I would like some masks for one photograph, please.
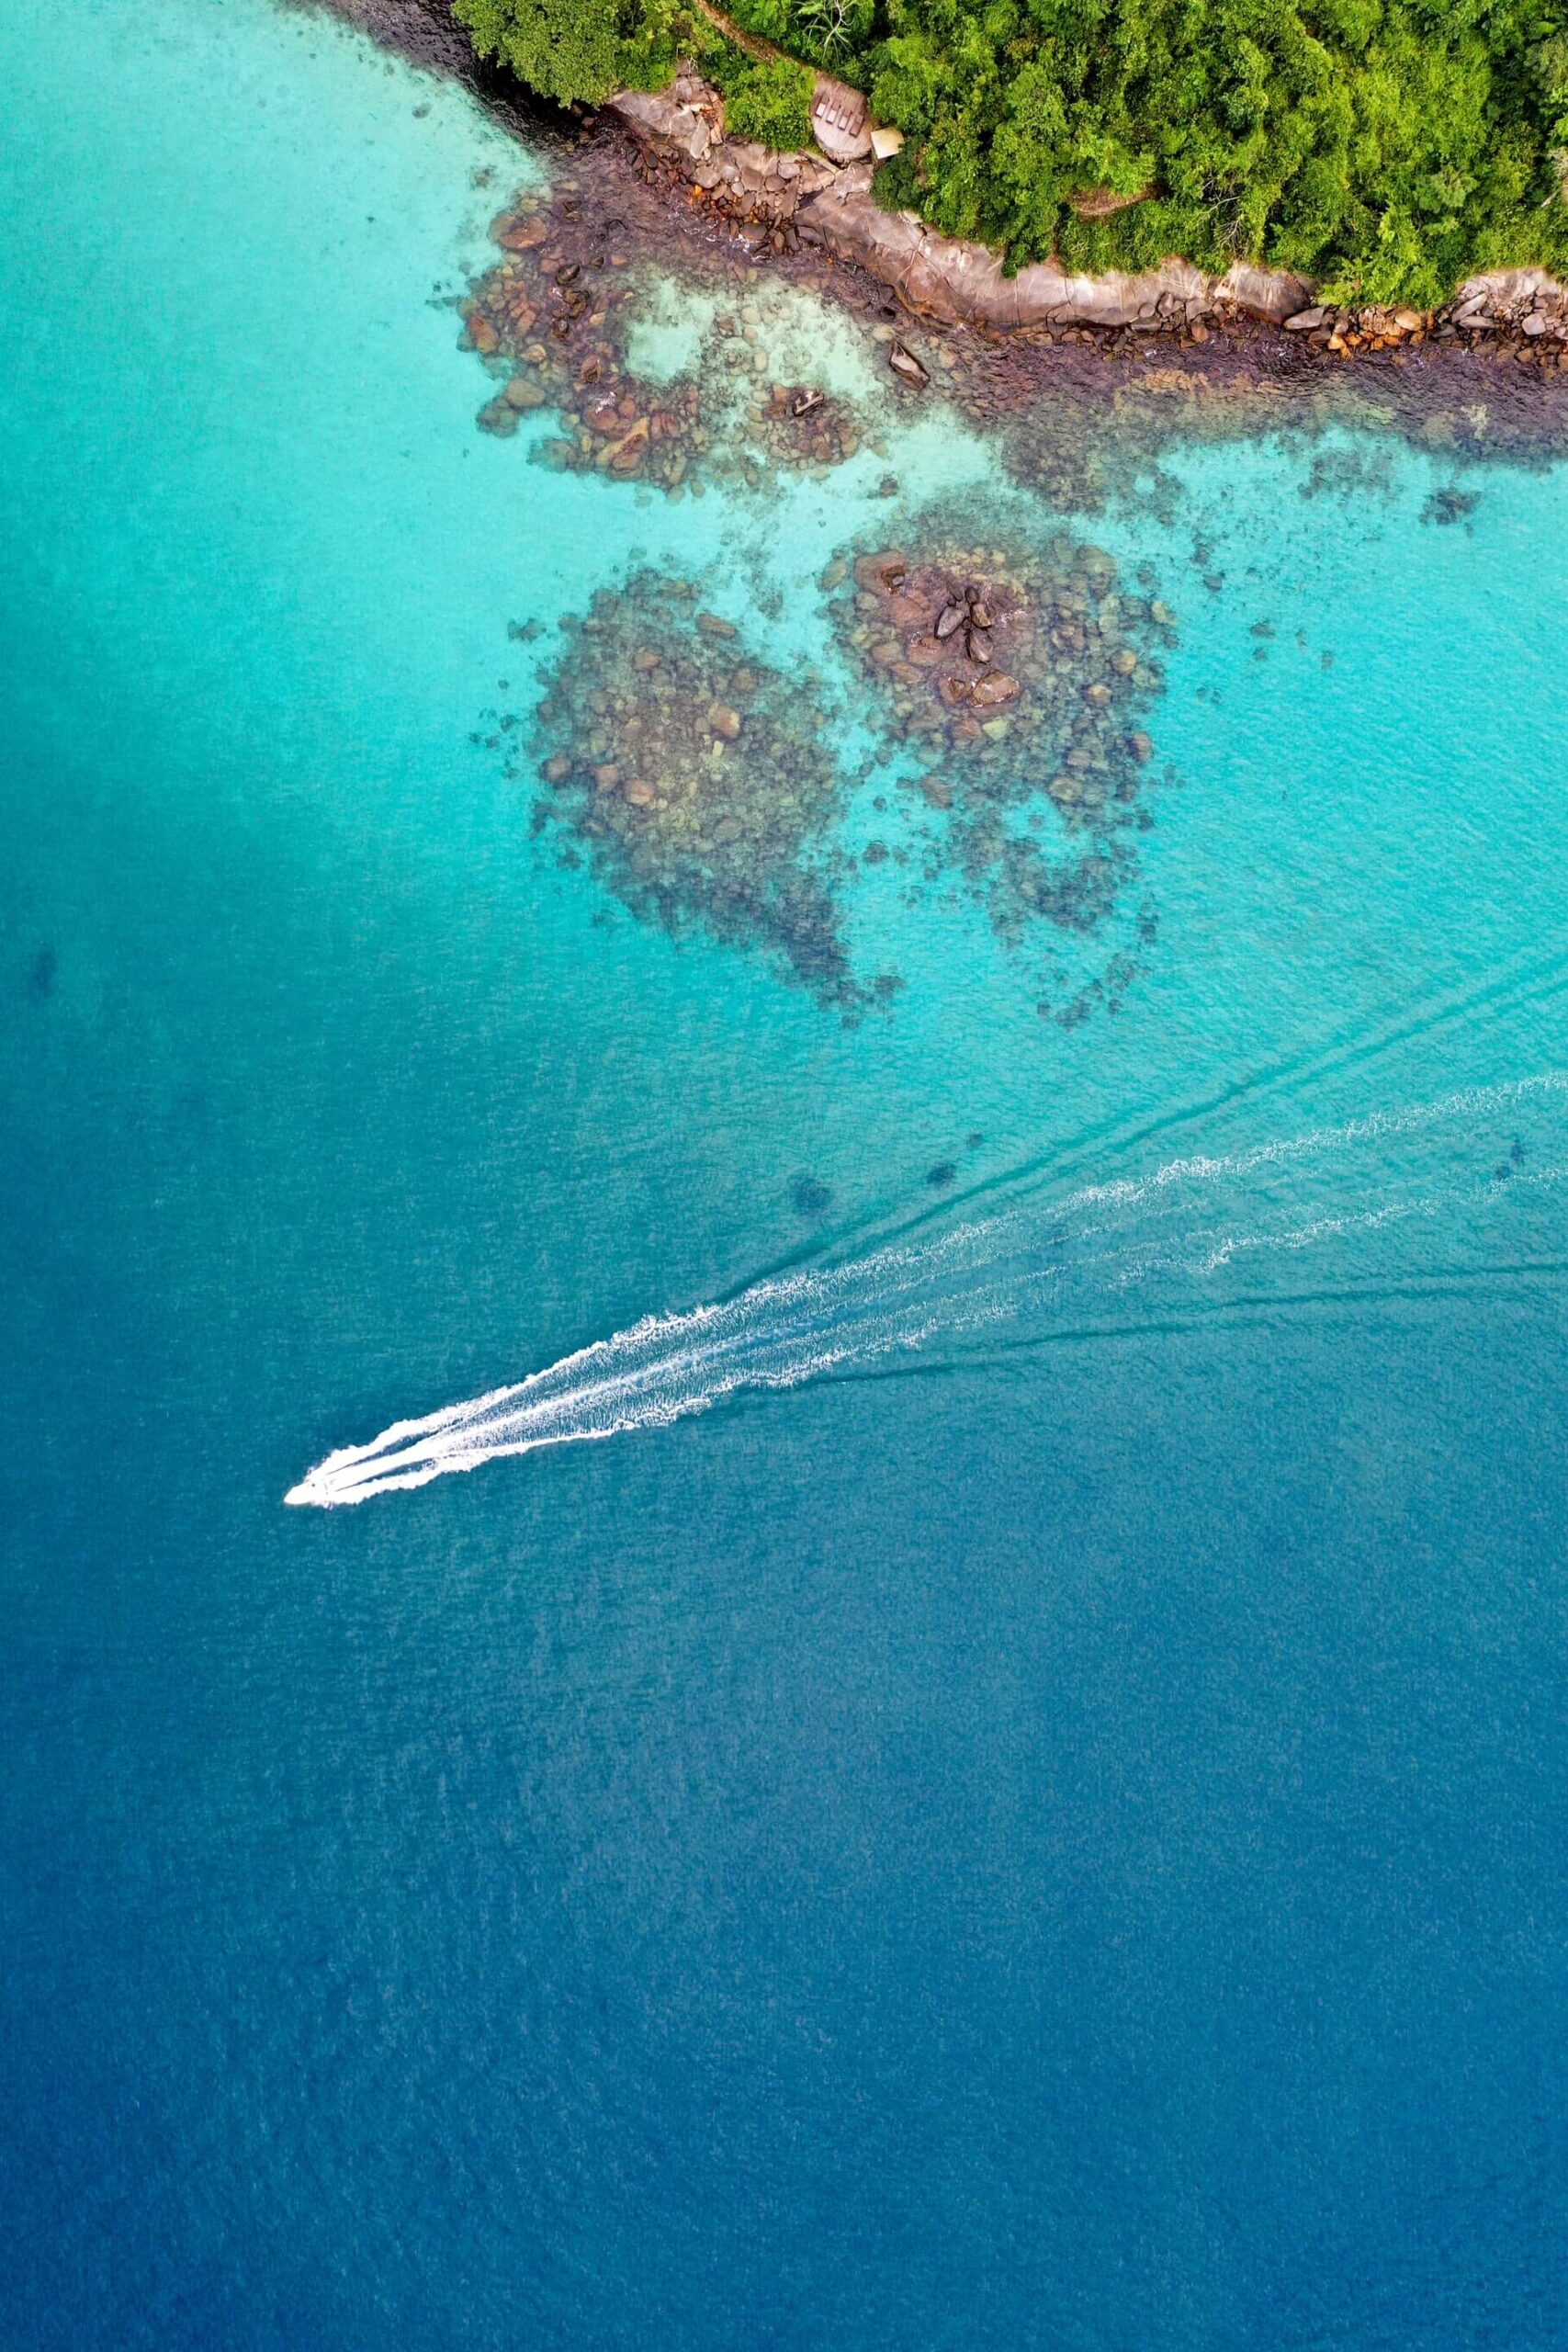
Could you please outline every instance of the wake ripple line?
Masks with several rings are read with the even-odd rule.
[[[554,1444],[601,1440],[703,1411],[741,1389],[780,1389],[1050,1310],[1113,1297],[1157,1282],[1180,1283],[1190,1311],[1193,1289],[1266,1254],[1317,1249],[1457,1212],[1492,1214],[1501,1199],[1561,1182],[1568,1168],[1536,1166],[1500,1184],[1515,1162],[1479,1174],[1472,1155],[1532,1107],[1560,1113],[1568,1077],[1551,1074],[1451,1094],[1219,1156],[1186,1155],[1143,1176],[1083,1184],[1055,1205],[1019,1204],[928,1240],[898,1239],[850,1262],[767,1278],[724,1301],[645,1318],[525,1378],[422,1417],[396,1421],[369,1442],[333,1451],[286,1494],[288,1505],[339,1508]],[[1371,1152],[1379,1156],[1361,1182],[1359,1161]]]

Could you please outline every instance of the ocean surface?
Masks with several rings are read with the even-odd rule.
[[[780,673],[837,679],[840,756],[870,759],[816,583],[831,558],[908,537],[940,493],[988,536],[1009,487],[995,446],[948,411],[890,406],[880,456],[679,499],[536,461],[547,415],[504,439],[475,430],[490,384],[455,315],[501,197],[546,170],[466,96],[273,0],[60,0],[0,15],[0,1297],[4,1302],[0,2336],[14,2347],[864,2348],[1551,2347],[1568,2339],[1568,1575],[1563,1380],[1568,1282],[1568,468],[1477,462],[1369,428],[1180,438],[1091,514],[1057,516],[1169,607],[1136,865],[1100,925],[1017,953],[946,874],[919,902],[897,860],[866,864],[868,763],[842,814],[840,916],[852,969],[899,986],[850,1019],[757,944],[652,918],[531,812],[531,711],[572,617],[643,570],[683,576]],[[644,334],[678,347],[700,298],[675,276],[647,292]]]

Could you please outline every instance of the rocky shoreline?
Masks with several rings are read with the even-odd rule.
[[[997,255],[984,246],[940,235],[910,212],[888,213],[872,196],[873,159],[836,162],[821,153],[780,154],[726,136],[722,98],[696,74],[686,73],[661,93],[625,92],[607,102],[636,137],[733,216],[853,261],[886,284],[913,311],[946,322],[1006,328],[1084,326],[1179,334],[1216,320],[1243,317],[1301,334],[1310,347],[1338,356],[1427,340],[1504,336],[1568,373],[1568,290],[1540,268],[1500,271],[1469,281],[1439,313],[1425,314],[1403,309],[1345,311],[1315,306],[1310,280],[1239,263],[1216,278],[1177,258],[1144,275],[1069,276],[1053,263],[1032,265],[1008,277]]]
[[[1190,346],[1251,329],[1334,366],[1390,352],[1406,356],[1472,351],[1521,370],[1520,387],[1568,384],[1568,290],[1541,269],[1499,270],[1471,280],[1438,312],[1318,307],[1307,280],[1239,263],[1216,279],[1178,258],[1143,275],[1070,276],[1050,264],[1032,265],[1009,278],[987,248],[939,235],[912,214],[884,212],[871,193],[872,160],[834,161],[820,152],[783,154],[727,136],[719,94],[690,72],[661,93],[624,92],[609,101],[603,116],[629,136],[657,175],[741,232],[759,259],[806,253],[830,267],[861,269],[913,315],[936,324],[1028,333],[1032,340],[1080,334],[1162,336]],[[327,7],[413,62],[461,79],[524,135],[581,132],[572,120],[536,105],[511,77],[477,61],[444,0],[322,0]]]

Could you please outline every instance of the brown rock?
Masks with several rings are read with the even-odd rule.
[[[502,399],[515,411],[532,410],[543,404],[545,396],[541,389],[528,379],[518,376],[510,380],[503,389]]]
[[[930,775],[919,780],[919,789],[931,805],[940,809],[946,809],[952,807],[953,796],[951,787],[941,775]]]
[[[709,706],[706,715],[706,725],[715,735],[728,741],[736,741],[741,732],[742,722],[740,714],[732,707],[716,700]]]
[[[642,464],[649,440],[649,428],[647,417],[637,419],[628,431],[607,450],[600,462],[617,473],[631,472]]]
[[[502,214],[491,225],[491,233],[494,242],[504,250],[518,254],[534,250],[545,243],[547,232],[545,222],[538,218],[520,218]]]
[[[482,355],[489,356],[498,350],[500,339],[495,328],[482,313],[475,311],[468,320],[468,332],[474,349]]]
[[[979,679],[973,686],[971,699],[976,707],[992,708],[1016,699],[1021,691],[1019,680],[1005,673],[994,670]]]
[[[889,550],[856,560],[853,574],[859,586],[885,596],[891,596],[908,574],[908,560],[900,551]]]
[[[738,633],[733,624],[722,616],[710,612],[704,611],[697,614],[695,623],[697,629],[709,638],[724,639],[734,639]]]

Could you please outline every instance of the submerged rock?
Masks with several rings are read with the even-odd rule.
[[[758,489],[773,469],[829,469],[854,456],[870,425],[853,404],[814,383],[773,382],[764,400],[754,379],[773,377],[766,332],[778,311],[744,302],[739,337],[732,314],[716,315],[690,374],[671,384],[639,380],[629,363],[626,329],[640,299],[638,282],[626,279],[630,225],[620,214],[600,219],[589,202],[597,188],[579,190],[565,174],[547,198],[525,191],[491,225],[503,259],[479,279],[462,309],[468,341],[483,357],[511,361],[533,391],[512,404],[556,406],[566,428],[560,447],[542,454],[543,461],[570,469],[589,466],[682,496],[725,473]],[[743,266],[711,254],[685,256],[694,279],[734,281]],[[646,221],[650,259],[668,243],[667,223]],[[609,451],[582,447],[582,435],[614,443]],[[479,421],[491,431],[492,402]]]
[[[856,557],[835,607],[844,649],[882,699],[887,733],[927,747],[931,768],[912,780],[923,804],[947,820],[941,836],[926,831],[922,873],[929,883],[954,866],[1006,944],[1024,953],[1036,923],[1088,935],[1111,912],[1134,864],[1126,831],[1139,823],[1137,768],[1153,752],[1148,736],[1125,726],[1127,705],[1158,686],[1158,670],[1140,658],[1139,632],[1148,630],[1149,607],[1117,594],[1114,567],[1105,552],[1062,539],[1045,548],[966,545],[951,525],[933,524],[918,552],[883,548]]]
[[[797,678],[783,676],[752,654],[737,665],[738,628],[719,615],[698,610],[668,577],[643,571],[618,595],[602,591],[587,614],[565,626],[561,653],[539,707],[537,741],[549,812],[589,849],[596,873],[636,915],[677,932],[697,923],[719,939],[767,951],[824,1001],[854,1011],[873,998],[852,977],[825,853],[844,800],[843,780],[823,739],[823,715]]]
[[[831,1187],[816,1177],[807,1173],[800,1173],[791,1178],[788,1190],[791,1207],[796,1216],[811,1222],[818,1222],[832,1205],[834,1195]]]

